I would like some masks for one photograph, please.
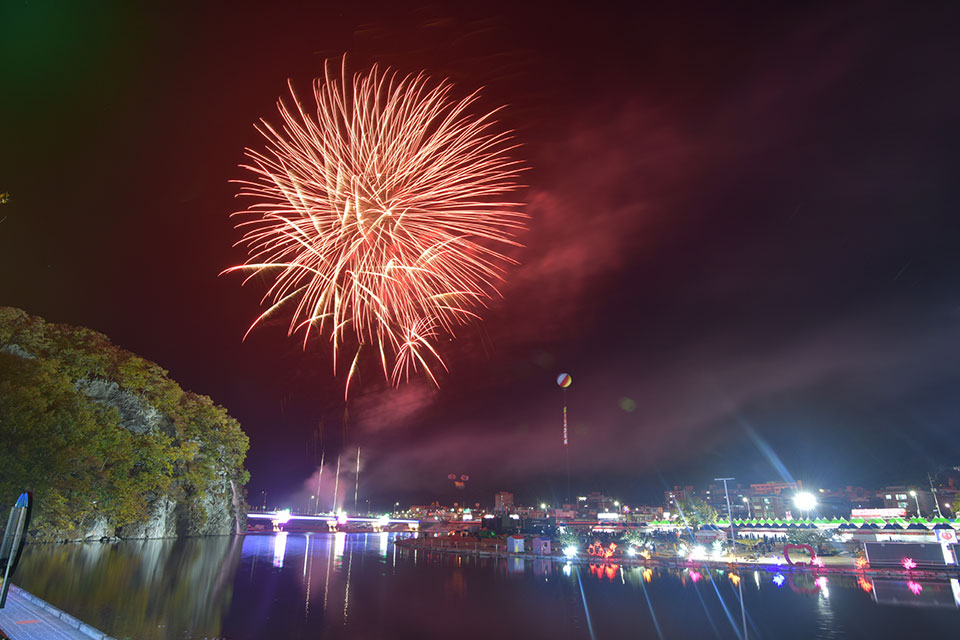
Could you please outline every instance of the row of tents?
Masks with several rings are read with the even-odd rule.
[[[834,528],[842,530],[868,529],[905,530],[960,529],[960,518],[954,521],[943,518],[926,519],[922,518],[871,519],[855,518],[848,520],[843,518],[833,519],[818,518],[801,520],[759,519],[734,519],[734,525],[738,528],[788,529],[807,529]],[[654,521],[646,524],[652,527],[676,527],[679,523],[666,521]],[[729,521],[721,520],[712,525],[703,525],[701,529],[729,528]]]

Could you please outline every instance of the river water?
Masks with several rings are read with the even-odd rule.
[[[573,565],[550,561],[461,557],[406,549],[394,545],[395,534],[280,534],[235,537],[27,546],[15,581],[22,587],[117,638],[158,639],[210,638],[239,639],[351,638],[482,639],[738,638],[743,631],[736,579],[726,571],[685,571],[636,567]],[[960,586],[956,581],[880,580],[834,575],[818,580],[814,575],[748,570],[740,574],[749,638],[871,638],[956,637],[960,631]]]

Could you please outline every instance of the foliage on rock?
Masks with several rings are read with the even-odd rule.
[[[211,503],[236,505],[235,495],[250,478],[243,465],[249,442],[237,421],[208,397],[182,390],[161,367],[112,344],[106,336],[88,329],[52,324],[13,308],[0,306],[0,466],[0,508],[7,508],[21,489],[34,490],[36,507],[31,534],[42,539],[76,539],[88,536],[94,522],[105,523],[106,536],[150,519],[153,507],[160,498],[178,503],[177,534],[229,533],[233,528],[207,526]],[[240,521],[236,512],[230,520]]]

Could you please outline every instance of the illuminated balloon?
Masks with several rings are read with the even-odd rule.
[[[557,383],[560,387],[565,388],[569,387],[572,382],[572,378],[569,374],[565,373],[561,373],[557,378]]]
[[[455,478],[457,478],[456,474],[448,474],[447,478],[452,481],[457,479]]]

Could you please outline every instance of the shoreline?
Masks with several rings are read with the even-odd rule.
[[[767,562],[744,560],[683,560],[662,556],[654,556],[648,559],[641,556],[609,558],[579,554],[571,557],[555,553],[549,555],[484,548],[467,548],[427,544],[422,543],[426,540],[433,540],[437,538],[409,538],[395,541],[396,546],[417,551],[446,553],[454,555],[509,559],[538,560],[554,563],[577,565],[618,565],[632,567],[644,567],[649,565],[680,570],[687,569],[762,570],[766,572],[865,575],[880,577],[948,579],[960,577],[960,566],[953,569],[898,569],[890,567],[876,568],[865,567],[857,568],[851,563],[836,564],[821,566],[805,564],[776,564]]]

